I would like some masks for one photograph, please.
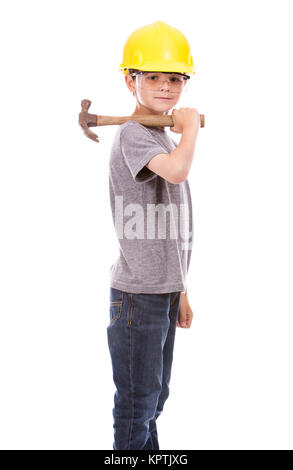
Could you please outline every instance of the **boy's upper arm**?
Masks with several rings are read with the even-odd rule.
[[[180,172],[176,170],[176,166],[173,159],[171,155],[167,153],[162,153],[155,156],[147,163],[146,167],[166,180],[171,183],[176,184],[180,182],[179,173]]]
[[[144,126],[134,123],[122,129],[120,136],[121,151],[124,158],[134,180],[138,183],[142,183],[153,179],[158,175],[171,182],[176,182],[176,175],[174,175],[174,165],[170,165],[170,156],[166,151],[164,147],[158,143],[152,135]]]

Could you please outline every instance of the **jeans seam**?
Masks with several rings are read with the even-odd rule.
[[[174,297],[171,303],[170,304],[170,308],[172,306],[177,298],[177,296],[181,293],[178,292]]]
[[[133,365],[132,338],[132,328],[130,328],[129,330],[128,328],[129,334],[129,343],[130,361],[129,365],[130,381],[130,385],[131,407],[131,417],[129,431],[128,445],[127,447],[129,450],[132,434],[133,423],[134,417],[134,395],[133,384],[132,375],[133,369]],[[132,299],[132,295],[133,294],[129,293],[129,307],[128,314],[132,311],[133,305]],[[129,315],[128,316],[129,319]]]
[[[130,325],[132,324],[132,316],[133,302],[132,293],[128,295],[130,295],[130,303],[128,312],[127,321],[128,319],[127,324]]]
[[[169,316],[170,320],[173,318],[173,314],[174,312],[172,308],[171,308],[175,303],[175,302],[178,297],[179,294],[180,296],[180,292],[178,292],[175,296],[170,304]]]

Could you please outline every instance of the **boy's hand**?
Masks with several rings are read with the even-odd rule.
[[[194,108],[183,107],[178,110],[174,108],[171,113],[173,118],[174,126],[169,128],[173,132],[182,134],[185,128],[190,128],[197,132],[200,126],[200,115],[198,111]]]
[[[176,324],[179,327],[186,328],[190,328],[192,321],[193,317],[193,313],[188,300],[187,293],[188,292],[184,293],[180,293],[180,304],[178,316],[178,320]]]

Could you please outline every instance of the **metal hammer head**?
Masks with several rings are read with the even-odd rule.
[[[90,100],[85,99],[81,101],[81,105],[82,109],[80,113],[79,114],[79,123],[83,130],[85,135],[92,140],[96,141],[94,142],[99,142],[98,136],[88,128],[97,126],[97,115],[88,113],[88,110],[91,104]]]

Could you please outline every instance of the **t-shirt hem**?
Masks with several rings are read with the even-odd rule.
[[[156,173],[147,168],[146,165],[152,158],[159,154],[166,153],[163,148],[158,147],[156,150],[152,149],[144,157],[135,168],[133,171],[133,175],[135,179],[136,182],[147,182],[154,178],[158,176]],[[146,175],[143,177],[139,178],[138,175],[144,168],[145,166]]]
[[[186,288],[183,283],[181,283],[166,285],[160,287],[156,286],[132,284],[125,283],[120,281],[110,280],[110,287],[111,287],[130,293],[159,293],[181,292],[185,292]]]

